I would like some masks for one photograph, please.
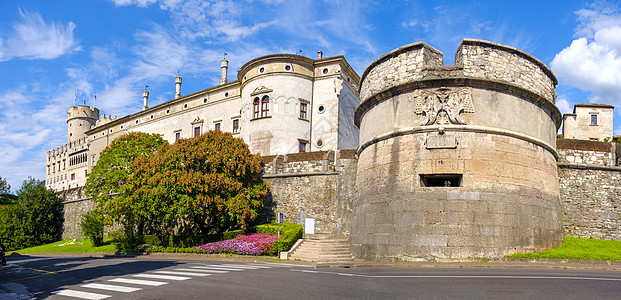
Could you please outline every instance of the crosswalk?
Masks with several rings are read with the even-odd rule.
[[[156,270],[148,272],[128,275],[123,277],[114,278],[106,280],[105,283],[90,283],[81,285],[77,288],[63,289],[52,292],[51,295],[63,296],[63,298],[71,298],[95,300],[111,298],[115,295],[121,295],[139,291],[148,288],[165,285],[170,282],[187,280],[232,272],[240,272],[272,268],[272,266],[265,264],[209,264],[202,263],[162,270]],[[115,292],[110,294],[107,292]]]

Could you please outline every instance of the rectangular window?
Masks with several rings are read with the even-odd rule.
[[[599,125],[597,123],[597,115],[595,114],[591,114],[591,123],[590,125],[595,126]]]
[[[233,127],[232,132],[235,133],[239,133],[239,119],[234,119],[233,122]]]
[[[300,103],[300,118],[306,120],[307,118],[307,103]]]
[[[179,140],[180,138],[181,140],[181,136],[180,132],[176,132],[175,135],[175,141]]]
[[[97,156],[93,155],[92,156],[91,166],[95,166],[96,162],[96,157]]]
[[[302,141],[299,141],[299,152],[306,152],[307,150],[307,143]]]
[[[217,131],[221,130],[221,123],[215,123],[214,126],[214,130],[218,130]]]
[[[424,175],[420,174],[421,182],[421,186],[428,187],[457,187],[461,186],[462,174],[434,174]]]
[[[194,137],[196,137],[200,135],[201,134],[201,130],[200,126],[196,127],[194,129]]]
[[[71,176],[71,180],[75,180],[75,173],[72,173]]]

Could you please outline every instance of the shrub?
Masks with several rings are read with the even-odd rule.
[[[277,240],[276,236],[267,234],[255,233],[250,235],[239,235],[233,239],[216,242],[194,247],[191,249],[195,249],[199,252],[202,253],[217,254],[215,253],[226,254],[253,255],[274,255],[275,253],[273,246]]]
[[[99,210],[95,209],[85,214],[82,218],[80,225],[83,234],[91,240],[93,246],[98,247],[103,245],[103,233],[104,227],[103,216]]]

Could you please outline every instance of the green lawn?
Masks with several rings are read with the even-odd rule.
[[[598,260],[621,261],[621,241],[608,240],[586,239],[571,237],[565,237],[564,241],[558,248],[534,253],[519,253],[507,256],[509,258],[543,258],[566,259],[593,260]]]
[[[116,246],[110,242],[112,239],[104,239],[104,245],[99,247],[94,247],[90,241],[86,239],[69,239],[53,243],[14,251],[16,253],[22,254],[35,253],[85,253],[108,252],[116,252]]]

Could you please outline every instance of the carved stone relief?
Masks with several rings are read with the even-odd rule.
[[[474,113],[474,109],[471,96],[471,88],[467,87],[453,88],[443,88],[419,90],[415,92],[415,113],[420,116],[420,125],[447,124],[458,124],[465,125],[466,121],[461,118],[461,113]]]

